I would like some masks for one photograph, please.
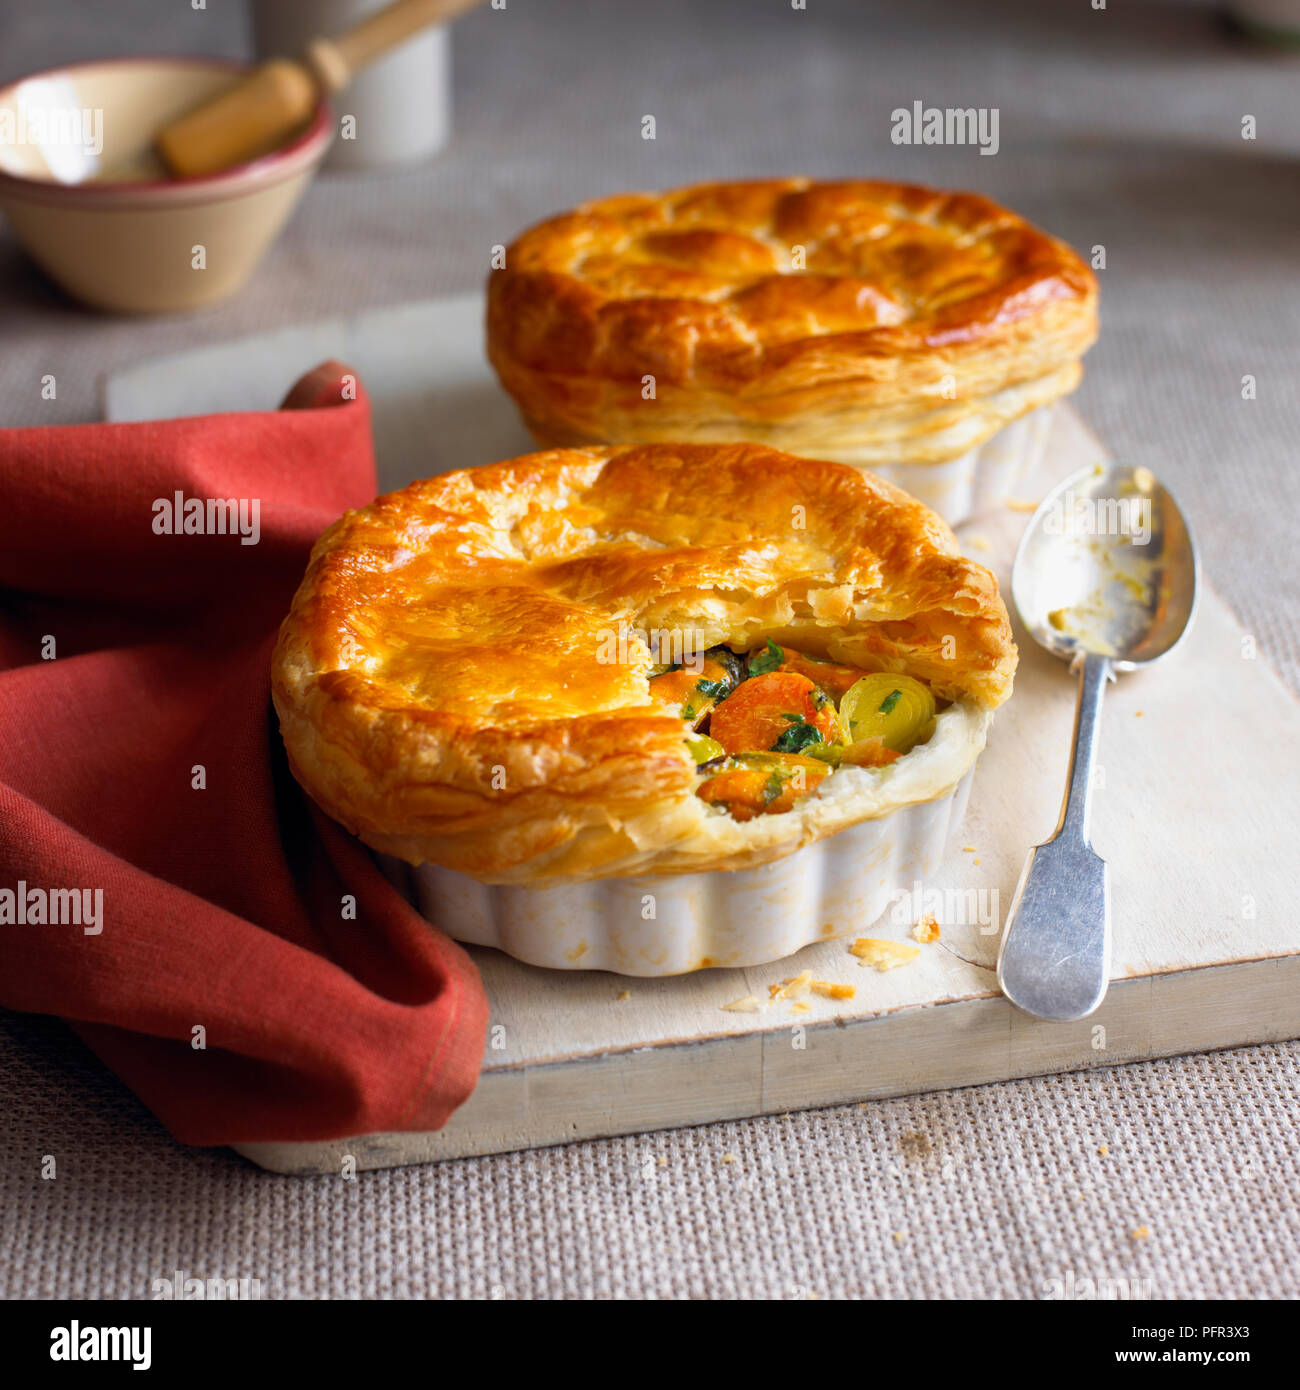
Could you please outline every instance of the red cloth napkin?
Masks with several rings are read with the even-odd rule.
[[[276,634],[318,534],[346,509],[376,493],[367,402],[345,367],[329,362],[295,385],[282,410],[147,423],[0,430],[0,1006],[60,1015],[184,1143],[196,1144],[333,1138],[374,1131],[437,1129],[474,1089],[482,1057],[488,1005],[469,956],[415,913],[379,872],[365,849],[312,807],[289,774],[269,698],[269,663]],[[252,545],[231,534],[159,534],[155,529],[178,490],[185,499],[240,499],[260,501],[260,538]],[[55,889],[91,890],[79,902],[94,915],[95,890],[103,890],[98,935],[71,921],[71,899],[52,896]],[[42,899],[65,923],[34,923]]]

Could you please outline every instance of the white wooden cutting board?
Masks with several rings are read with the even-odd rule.
[[[493,1025],[479,1089],[444,1129],[436,1133],[371,1135],[328,1143],[246,1145],[240,1150],[266,1168],[295,1173],[334,1172],[348,1154],[362,1167],[381,1167],[818,1106],[1300,1036],[1300,708],[1213,591],[1205,591],[1192,636],[1172,657],[1149,672],[1122,676],[1107,694],[1093,822],[1094,847],[1112,864],[1115,980],[1103,1009],[1079,1024],[1049,1024],[1025,1017],[998,995],[993,971],[997,938],[1027,847],[1051,834],[1059,809],[1073,717],[1073,679],[1023,636],[1014,699],[1000,711],[974,782],[967,819],[943,869],[927,884],[987,921],[956,921],[942,909],[943,935],[911,965],[883,974],[861,966],[838,940],[768,966],[657,980],[538,970],[487,950],[475,950],[491,1004]],[[105,383],[106,414],[120,420],[273,406],[299,374],[331,355],[357,368],[373,398],[381,480],[385,490],[434,472],[493,461],[528,449],[528,440],[482,357],[482,300],[467,296],[273,334],[144,364]],[[1044,468],[1022,490],[1034,502],[1059,478],[1102,457],[1102,448],[1069,409],[1057,413]],[[808,1013],[777,1002],[755,1015],[721,1007],[803,970],[858,987],[852,1002],[812,999]],[[965,549],[995,570],[1007,593],[1012,552],[1028,515],[1010,508],[961,528]],[[912,915],[862,926],[864,933],[906,939]],[[1192,528],[1212,526],[1213,517],[1191,516]]]

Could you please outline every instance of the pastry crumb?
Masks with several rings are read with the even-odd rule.
[[[850,952],[859,958],[860,964],[864,966],[870,965],[883,972],[908,963],[916,958],[920,953],[919,947],[889,940],[863,937],[855,940],[849,948]]]
[[[854,998],[856,993],[856,986],[851,984],[842,984],[821,980],[813,980],[810,987],[814,993],[824,998],[840,1000]]]
[[[771,1001],[785,1000],[792,1001],[792,1010],[798,1012],[808,1012],[812,1006],[802,1001],[810,992],[824,998],[833,999],[852,999],[857,991],[855,986],[837,984],[829,981],[813,979],[811,970],[805,970],[798,975],[768,986]]]
[[[1018,512],[1033,512],[1037,510],[1038,503],[1027,499],[1008,497],[1004,500],[1007,509]]]
[[[735,1154],[728,1152],[721,1155],[721,1162],[724,1164],[732,1164],[738,1161]]]
[[[894,1231],[891,1236],[895,1242],[900,1244],[906,1241],[907,1237],[906,1233],[902,1231]]]
[[[982,862],[980,857],[976,856],[971,861],[973,866],[979,866]]]
[[[625,1001],[631,998],[631,994],[630,990],[622,989],[617,996],[617,1002]]]
[[[1130,1233],[1130,1238],[1136,1241],[1145,1239],[1150,1236],[1150,1229],[1145,1225],[1134,1228]]]
[[[982,552],[987,552],[991,550],[991,544],[986,537],[980,535],[969,537],[969,543],[971,547]]]
[[[1100,1156],[1107,1156],[1109,1153],[1109,1146],[1105,1144],[1102,1144],[1097,1151]]]
[[[1135,713],[1135,717],[1143,717],[1144,712],[1141,710],[1136,710]]]
[[[914,940],[923,943],[933,942],[940,938],[940,926],[936,917],[933,913],[926,913],[912,926],[910,934]]]
[[[977,847],[973,845],[964,845],[962,852],[967,853],[978,853]]]
[[[799,975],[769,986],[769,995],[772,1000],[792,1000],[800,998],[808,993],[812,982],[812,974],[811,970],[805,970]]]
[[[751,994],[721,1006],[722,1010],[738,1012],[755,1013],[760,1012],[764,1005],[763,1001]]]

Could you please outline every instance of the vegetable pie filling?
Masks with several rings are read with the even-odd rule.
[[[700,774],[695,794],[740,821],[786,812],[842,764],[868,768],[886,766],[932,735],[939,705],[926,683],[905,674],[863,671],[778,645],[770,639],[744,656],[724,646],[710,648],[699,662],[655,666],[649,682],[651,700],[677,709],[687,728],[686,743]]]

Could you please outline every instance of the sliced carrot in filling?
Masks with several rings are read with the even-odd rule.
[[[769,758],[754,764],[727,768],[707,778],[698,789],[698,795],[708,803],[723,806],[736,821],[746,821],[760,815],[786,812],[792,809],[796,800],[814,790],[830,771],[829,766],[814,759],[795,756]]]
[[[886,745],[882,737],[873,737],[852,742],[844,748],[843,761],[851,765],[867,767],[876,767],[885,766],[900,758],[902,754]]]
[[[833,702],[807,677],[793,672],[775,672],[752,677],[743,683],[713,710],[708,734],[729,753],[772,750],[794,728],[803,725],[817,732],[817,741],[828,744],[841,742],[839,722]]]
[[[863,670],[828,662],[818,661],[786,647],[784,651],[785,659],[776,670],[780,672],[792,672],[806,676],[838,701],[848,689],[867,673]]]
[[[731,688],[730,672],[719,663],[707,658],[702,661],[700,670],[693,670],[683,667],[651,678],[648,683],[651,698],[662,704],[680,706],[683,718],[696,727],[725,692]]]

